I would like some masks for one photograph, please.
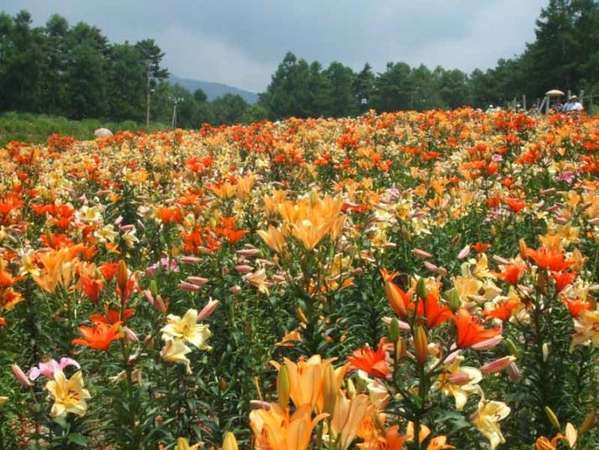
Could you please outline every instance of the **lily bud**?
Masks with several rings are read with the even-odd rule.
[[[400,332],[398,320],[394,318],[391,321],[388,332],[388,336],[390,341],[392,342],[396,342],[398,340]]]
[[[432,254],[421,249],[420,249],[417,248],[412,250],[412,254],[420,258],[425,259],[432,258],[433,256]]]
[[[302,308],[301,307],[297,307],[296,310],[296,316],[299,321],[306,324],[308,323],[308,320]]]
[[[278,401],[281,408],[285,410],[288,406],[290,394],[290,385],[289,374],[288,369],[286,365],[282,365],[279,370],[277,378],[277,391]]]
[[[154,305],[157,309],[158,310],[163,313],[166,313],[168,309],[168,302],[164,301],[160,295],[159,295],[155,298],[155,302]]]
[[[129,342],[139,342],[139,339],[135,332],[128,327],[126,325],[123,329],[125,337],[125,339]]]
[[[126,262],[124,260],[120,260],[118,264],[116,275],[117,284],[123,293],[126,289],[129,276]]]
[[[416,290],[417,296],[421,299],[426,299],[427,297],[427,292],[425,282],[423,278],[420,278],[417,283]]]
[[[587,415],[579,428],[579,433],[582,434],[592,429],[594,424],[596,420],[596,416],[597,412],[593,410],[588,414]]]
[[[256,248],[245,248],[237,251],[236,253],[241,256],[248,257],[252,257],[256,256],[260,254],[260,250]]]
[[[486,375],[498,372],[506,368],[515,361],[516,358],[510,355],[511,356],[506,356],[492,361],[485,364],[480,368],[481,372]]]
[[[543,361],[546,362],[548,358],[550,350],[549,347],[548,343],[543,343],[542,347],[542,351]]]
[[[254,268],[248,265],[236,265],[235,268],[239,273],[244,274],[251,272],[253,269]]]
[[[404,301],[401,290],[396,284],[391,281],[386,281],[384,287],[385,295],[389,304],[394,311],[401,317],[406,317],[408,314]]]
[[[186,278],[187,282],[195,285],[200,287],[206,284],[209,280],[206,278],[198,276],[190,276]]]
[[[329,414],[331,418],[334,415],[337,397],[337,384],[335,374],[335,372],[333,367],[330,363],[326,365],[324,370],[323,391],[324,402],[323,407],[323,411]]]
[[[517,357],[519,354],[519,350],[515,343],[514,343],[512,339],[508,338],[506,339],[505,340],[505,344],[508,350],[512,355]]]
[[[506,371],[509,377],[512,382],[519,382],[521,378],[521,373],[516,363],[512,362],[507,368]]]
[[[347,381],[347,395],[350,399],[355,398],[355,397],[357,394],[357,390],[354,383],[350,377]]]
[[[444,292],[449,308],[453,311],[451,312],[456,312],[461,306],[461,300],[458,292],[456,288],[452,288]]]
[[[19,384],[24,387],[29,387],[33,386],[33,384],[29,379],[27,376],[20,367],[16,364],[12,364],[11,369],[15,378]]]
[[[489,350],[493,348],[499,344],[503,339],[503,336],[499,335],[492,338],[482,341],[471,346],[471,348],[477,351],[482,351]]]
[[[438,273],[440,269],[439,268],[439,267],[434,264],[429,262],[430,261],[425,261],[423,264],[426,269],[434,273]]]
[[[225,432],[222,449],[223,450],[238,450],[238,447],[236,439],[233,433],[229,432]]]
[[[195,292],[201,290],[200,286],[185,281],[181,281],[179,284],[179,288],[185,291],[191,292]]]
[[[143,291],[144,296],[149,303],[153,306],[154,306],[154,297],[151,291],[147,289]]]
[[[197,317],[197,321],[201,321],[205,320],[211,316],[218,307],[220,305],[220,301],[216,300],[209,300],[209,301],[202,309],[199,313]]]
[[[493,255],[492,259],[496,262],[500,264],[507,265],[511,264],[510,263],[508,260],[501,256],[497,255]]]
[[[201,258],[194,256],[182,256],[180,260],[182,263],[189,264],[196,264],[200,262],[201,262]]]
[[[539,192],[542,195],[546,195],[554,193],[557,190],[554,188],[546,188],[548,189],[544,189]]]
[[[470,254],[471,250],[471,249],[470,245],[466,245],[458,254],[456,259],[461,260],[465,258]]]
[[[544,410],[548,419],[551,424],[555,429],[555,430],[559,432],[561,430],[561,426],[559,420],[556,415],[550,407],[546,406],[545,405]]]
[[[519,243],[519,251],[520,255],[523,259],[527,257],[527,253],[528,248],[526,242],[525,243],[524,239],[520,239],[518,245]]]
[[[428,356],[428,340],[425,329],[422,325],[418,325],[415,331],[414,342],[416,359],[421,366],[425,363]]]
[[[158,295],[158,287],[157,283],[155,279],[152,279],[150,282],[150,287],[149,285],[150,291],[154,296]]]
[[[466,384],[471,381],[471,378],[469,374],[465,372],[460,372],[452,373],[448,378],[448,382],[451,384],[458,385],[462,385]]]

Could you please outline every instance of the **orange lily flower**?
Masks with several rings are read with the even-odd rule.
[[[136,313],[132,308],[128,308],[123,311],[122,316],[120,311],[112,309],[108,309],[104,315],[100,314],[92,314],[90,317],[90,321],[94,323],[104,323],[110,325],[112,325],[127,321],[130,318]]]
[[[491,310],[484,311],[484,316],[487,318],[496,318],[505,321],[509,320],[512,315],[514,309],[522,303],[515,298],[511,298],[501,302],[495,309]]]
[[[107,263],[109,262],[102,264],[98,267],[103,276],[107,282],[110,282],[114,277],[115,276],[119,266],[119,262]]]
[[[526,265],[522,264],[514,263],[505,266],[501,272],[495,274],[500,279],[510,284],[515,285],[517,284],[526,269]]]
[[[95,350],[107,351],[113,341],[120,339],[122,337],[121,326],[121,322],[118,322],[111,325],[100,322],[94,322],[92,327],[83,325],[79,327],[80,334],[82,335],[82,338],[77,338],[72,340],[72,344],[85,346]]]
[[[563,272],[552,272],[551,275],[555,282],[555,287],[557,292],[560,292],[573,282],[576,278],[577,274],[574,272],[561,271]]]
[[[250,424],[256,439],[256,448],[260,449],[279,450],[305,450],[309,447],[313,428],[327,415],[321,414],[312,419],[310,404],[306,404],[296,409],[291,416],[277,404],[269,404],[268,409],[263,409],[255,410],[250,413]]]
[[[99,300],[100,294],[105,284],[100,280],[95,279],[90,277],[86,275],[81,275],[79,280],[81,289],[86,296],[95,304],[97,304]]]
[[[408,317],[408,308],[411,301],[410,296],[394,283],[393,279],[397,276],[397,272],[389,272],[385,269],[381,269],[381,274],[385,283],[384,288],[386,297],[392,309],[402,318]]]
[[[456,344],[459,348],[466,348],[499,335],[501,332],[500,328],[487,329],[480,323],[478,319],[474,317],[465,309],[460,309],[454,319],[457,331]]]
[[[351,356],[348,357],[348,361],[352,369],[358,369],[363,370],[372,376],[380,378],[386,378],[391,374],[391,370],[387,361],[387,354],[384,348],[384,344],[382,341],[375,352],[368,346],[363,347],[354,351]]]
[[[585,311],[590,311],[592,306],[591,304],[582,300],[578,299],[565,299],[564,302],[568,309],[570,314],[574,318],[578,318],[581,313]]]
[[[535,264],[542,269],[546,269],[557,272],[567,269],[572,265],[572,262],[565,260],[563,253],[558,250],[550,249],[542,247],[537,250],[526,248],[525,251],[527,256],[534,260]]]
[[[441,305],[438,295],[435,293],[428,293],[428,294],[425,300],[418,303],[417,311],[417,315],[426,317],[428,328],[434,328],[448,321],[453,317],[453,313],[448,307]]]

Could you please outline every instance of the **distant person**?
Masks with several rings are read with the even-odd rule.
[[[553,106],[553,110],[556,112],[564,112],[566,107],[566,105],[562,103],[561,99],[557,99],[554,105]]]
[[[566,112],[573,112],[578,113],[583,111],[583,106],[576,95],[569,97],[568,106]]]

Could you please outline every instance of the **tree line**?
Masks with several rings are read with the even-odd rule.
[[[510,59],[500,59],[494,68],[483,71],[478,69],[469,74],[456,69],[448,70],[441,67],[430,69],[424,65],[412,67],[402,62],[389,62],[383,72],[375,74],[368,63],[357,73],[337,61],[324,68],[317,62],[312,63],[288,53],[278,67],[265,93],[259,99],[271,119],[290,116],[307,117],[323,115],[337,117],[358,114],[372,108],[380,112],[410,109],[419,110],[438,108],[454,108],[464,105],[483,108],[493,105],[505,105],[515,99],[520,104],[526,96],[529,107],[549,89],[556,88],[577,93],[583,89],[588,99],[599,94],[599,2],[592,0],[550,0],[536,21],[535,40],[527,45],[522,54]]]
[[[204,91],[191,92],[168,82],[168,72],[162,65],[163,53],[153,40],[148,39],[133,43],[110,43],[98,28],[84,23],[71,26],[62,16],[53,15],[43,27],[32,27],[30,14],[23,10],[13,17],[0,12],[0,111],[27,111],[81,118],[96,117],[114,120],[145,121],[149,102],[152,121],[170,124],[175,98],[177,103],[179,127],[196,127],[205,122],[216,124],[254,121],[266,118],[275,120],[287,117],[352,116],[374,109],[380,112],[413,109],[454,108],[465,105],[484,108],[491,104],[503,105],[515,98],[519,100],[525,95],[530,105],[550,88],[585,92],[588,97],[599,93],[599,2],[595,0],[550,0],[537,19],[534,41],[527,44],[523,53],[510,59],[500,59],[494,68],[483,71],[478,69],[469,74],[457,69],[429,68],[423,65],[412,67],[402,62],[389,62],[383,72],[377,73],[367,63],[359,73],[339,62],[333,62],[324,68],[318,61],[309,62],[290,53],[286,55],[273,75],[270,83],[256,105],[248,105],[240,96],[229,94],[209,102]]]
[[[44,26],[33,27],[31,15],[26,11],[21,11],[13,17],[0,12],[0,111],[21,111],[63,116],[74,119],[103,118],[115,121],[131,120],[145,122],[149,103],[151,121],[170,125],[175,99],[178,103],[177,125],[185,127],[196,127],[205,122],[217,124],[254,120],[254,110],[239,95],[225,95],[209,103],[202,89],[192,93],[180,86],[168,82],[169,71],[161,65],[164,54],[152,38],[133,43],[110,43],[98,28],[82,22],[72,26],[61,16],[53,15]]]

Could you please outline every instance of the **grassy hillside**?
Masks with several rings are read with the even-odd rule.
[[[51,134],[56,133],[73,136],[78,139],[94,139],[94,129],[105,127],[115,132],[127,130],[138,130],[147,129],[144,125],[131,121],[117,122],[107,122],[97,119],[88,119],[79,121],[71,120],[61,117],[24,113],[7,112],[0,115],[0,147],[12,140],[16,140],[37,143],[44,143]],[[153,130],[165,128],[163,124],[151,124],[149,128]]]

